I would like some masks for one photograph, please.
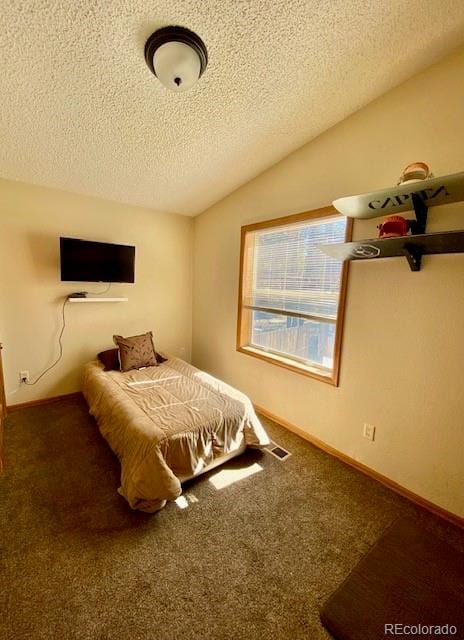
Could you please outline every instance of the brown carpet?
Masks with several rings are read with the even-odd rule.
[[[394,624],[408,626],[404,633],[413,638],[427,637],[464,638],[464,554],[430,531],[424,532],[421,523],[407,518],[400,518],[360,562],[347,579],[323,607],[320,619],[337,640],[383,640],[395,630]]]
[[[0,639],[133,640],[143,639],[176,640],[268,639],[315,640],[330,638],[319,620],[319,609],[391,523],[400,515],[412,515],[427,530],[462,549],[463,532],[411,506],[408,502],[269,421],[264,420],[272,438],[293,453],[284,463],[265,453],[251,451],[225,466],[229,469],[259,464],[263,470],[218,491],[209,480],[219,469],[186,485],[187,509],[172,503],[155,515],[133,512],[117,493],[119,464],[99,434],[83,400],[71,399],[10,414],[6,424],[7,472],[0,480]]]

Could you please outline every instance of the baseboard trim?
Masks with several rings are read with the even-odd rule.
[[[271,420],[306,440],[318,448],[380,483],[417,505],[444,519],[461,528],[464,528],[464,518],[447,510],[411,491],[389,478],[369,467],[334,448],[321,440],[293,424],[271,413],[262,407],[254,405],[256,411]]]
[[[47,398],[39,399],[7,406],[7,413],[14,412],[23,409],[36,406],[49,404],[57,402],[66,399],[78,398],[82,396],[82,392],[73,392]]]

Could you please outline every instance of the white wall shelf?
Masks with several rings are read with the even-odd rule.
[[[125,297],[114,297],[110,298],[106,297],[69,297],[68,300],[73,303],[84,303],[107,302],[127,302],[129,298]]]

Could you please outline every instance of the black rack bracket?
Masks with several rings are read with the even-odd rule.
[[[412,235],[425,234],[428,214],[428,208],[421,197],[415,193],[411,194],[416,219],[408,221]],[[403,248],[403,252],[407,258],[411,271],[420,271],[423,252],[421,248],[411,243],[406,243]]]
[[[411,271],[420,271],[421,267],[421,261],[423,253],[422,249],[416,245],[410,243],[406,243],[404,246],[403,251],[408,261]]]
[[[416,216],[416,220],[410,220],[411,232],[414,234],[424,234],[426,231],[426,227],[428,211],[428,208],[421,197],[417,193],[412,193],[412,199],[414,210]]]

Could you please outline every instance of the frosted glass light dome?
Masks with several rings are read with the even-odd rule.
[[[153,59],[153,66],[157,77],[166,88],[174,91],[181,92],[190,88],[196,83],[200,76],[201,68],[201,61],[196,51],[191,47],[185,43],[172,41],[161,45],[155,52]]]
[[[166,88],[174,92],[182,92],[190,88],[196,83],[207,67],[208,57],[206,48],[200,37],[191,31],[183,27],[172,26],[160,29],[154,32],[148,39],[145,46],[145,61],[152,72]]]

